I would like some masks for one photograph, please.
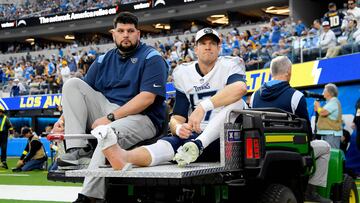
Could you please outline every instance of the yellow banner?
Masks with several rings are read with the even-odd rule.
[[[318,61],[312,61],[310,62],[303,63],[299,64],[296,64],[292,66],[292,75],[291,79],[290,84],[293,87],[297,87],[308,86],[317,84],[318,77],[321,73],[316,71],[321,71],[321,69],[317,69],[317,67]],[[264,69],[246,72],[246,78],[247,82],[248,92],[253,92],[260,88],[263,83],[271,80],[270,68],[266,69]]]

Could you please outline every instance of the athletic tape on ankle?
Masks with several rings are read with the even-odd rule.
[[[181,126],[182,128],[182,124],[177,124],[176,127],[176,135],[178,135],[179,137]]]
[[[209,99],[211,98],[207,99],[206,99],[201,102],[200,103],[200,104],[203,108],[205,112],[210,111],[214,109],[214,106],[211,100]]]

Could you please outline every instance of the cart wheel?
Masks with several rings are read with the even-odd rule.
[[[358,193],[357,192],[357,188],[355,183],[352,177],[347,174],[344,175],[344,180],[342,188],[342,195],[341,202],[344,203],[358,203],[359,201]]]
[[[273,184],[267,187],[267,188],[261,197],[259,203],[297,203],[296,197],[295,196],[293,192],[287,187],[283,185],[279,184]]]

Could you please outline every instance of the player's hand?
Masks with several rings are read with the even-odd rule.
[[[99,118],[95,120],[95,121],[92,125],[92,129],[94,129],[99,126],[102,125],[106,125],[111,123],[111,121],[107,119],[107,117],[105,116],[100,118]]]
[[[52,133],[59,134],[64,133],[64,121],[61,119],[59,119],[54,125],[52,131]]]
[[[188,139],[192,133],[192,127],[191,125],[187,123],[183,123],[179,129],[179,132],[176,133],[178,133],[177,136],[183,139]]]
[[[191,114],[189,117],[188,122],[193,128],[191,129],[197,133],[201,133],[201,131],[200,124],[204,117],[205,113],[205,112],[202,106],[200,104]]]

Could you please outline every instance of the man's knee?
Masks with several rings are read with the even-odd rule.
[[[78,78],[70,78],[70,79],[66,81],[66,82],[63,86],[63,93],[66,93],[68,91],[73,91],[77,89],[79,89],[79,84],[84,83],[85,83],[84,81]]]
[[[314,149],[315,155],[317,157],[321,155],[330,154],[330,150],[331,148],[330,146],[326,141],[322,140],[313,140],[315,141],[311,141],[311,143],[310,143],[312,148]]]

